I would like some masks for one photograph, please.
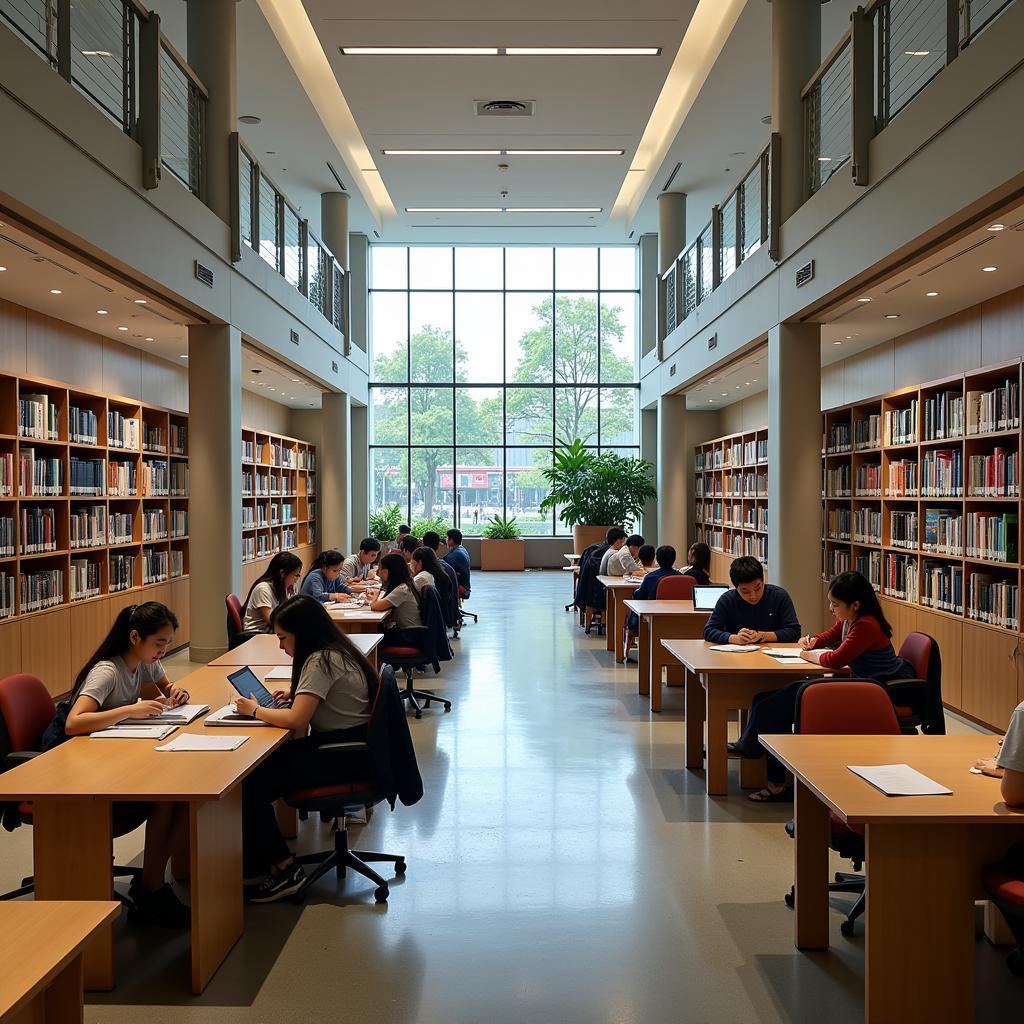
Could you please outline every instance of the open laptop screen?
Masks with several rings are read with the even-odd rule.
[[[727,592],[729,588],[725,586],[695,586],[693,599],[695,610],[704,610],[709,611],[713,610],[721,596]]]

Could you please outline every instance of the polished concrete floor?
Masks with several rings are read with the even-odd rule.
[[[427,794],[417,806],[377,811],[359,838],[359,847],[405,853],[409,874],[393,885],[389,906],[374,906],[370,883],[325,879],[300,909],[289,904],[247,908],[245,935],[201,998],[188,995],[185,937],[123,925],[118,930],[120,983],[114,993],[89,996],[88,1022],[313,1022],[339,1019],[404,1024],[660,1024],[664,1022],[860,1022],[863,1014],[863,934],[847,940],[838,933],[845,896],[835,902],[832,953],[803,955],[792,947],[792,918],[782,899],[792,880],[792,845],[782,829],[791,807],[750,805],[740,793],[708,800],[698,775],[681,770],[682,713],[678,691],[669,692],[664,713],[653,716],[635,693],[636,667],[616,666],[602,639],[585,637],[564,611],[566,573],[476,576],[472,602],[481,622],[468,625],[437,685],[455,704],[450,715],[431,710],[411,724]],[[1024,986],[1005,973],[1002,954],[978,942],[979,1021],[1019,1019]],[[0,884],[7,889],[30,867],[30,831],[0,836]],[[331,842],[322,825],[306,822],[300,843],[313,849]],[[138,855],[141,831],[119,842],[119,859]],[[190,668],[181,656],[168,666],[176,677]]]

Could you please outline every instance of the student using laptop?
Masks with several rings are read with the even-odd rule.
[[[640,534],[633,534],[626,538],[624,545],[611,553],[607,563],[607,575],[622,577],[637,574],[642,575],[644,571],[639,559],[639,550],[646,542]]]
[[[43,750],[50,749],[70,737],[85,735],[115,726],[131,718],[154,718],[169,708],[187,704],[190,694],[167,679],[161,660],[172,641],[179,622],[173,612],[162,604],[154,601],[122,608],[105,638],[77,675],[70,698],[61,702],[54,720],[43,736]],[[133,878],[129,892],[131,921],[173,927],[187,927],[190,920],[189,908],[180,902],[165,878],[167,865],[176,844],[183,847],[188,835],[187,804],[160,802],[115,802],[112,806],[114,835],[123,835],[146,822],[142,874]]]
[[[255,886],[248,897],[252,902],[267,903],[290,897],[303,886],[306,876],[282,836],[273,807],[274,801],[295,790],[346,781],[346,777],[362,777],[367,767],[363,760],[346,755],[338,760],[318,750],[323,743],[365,741],[372,698],[379,681],[370,663],[334,623],[322,604],[305,595],[293,597],[275,609],[270,622],[282,650],[292,658],[292,679],[289,689],[274,692],[277,708],[264,708],[252,697],[238,697],[235,702],[236,711],[301,736],[280,746],[243,781],[243,858],[246,883]]]
[[[275,608],[293,593],[302,571],[302,561],[292,552],[279,552],[273,556],[264,573],[252,584],[243,607],[243,632],[270,632],[270,615]]]
[[[299,592],[323,603],[348,601],[352,591],[341,579],[341,573],[344,556],[339,550],[330,549],[319,554],[310,571],[305,577]]]
[[[663,545],[656,548],[655,559],[658,568],[646,573],[641,583],[633,592],[632,597],[638,600],[655,600],[659,583],[665,577],[679,574],[673,566],[677,556],[676,549],[669,545]],[[624,657],[627,658],[639,632],[639,619],[635,612],[630,612],[626,619],[624,643]]]
[[[720,598],[705,627],[704,639],[713,644],[786,643],[796,642],[800,636],[800,624],[791,598],[782,587],[764,583],[764,568],[758,560],[750,556],[740,556],[730,564],[730,578],[734,588]]]

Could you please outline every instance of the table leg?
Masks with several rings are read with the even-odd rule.
[[[613,645],[615,653],[615,661],[620,664],[625,662],[624,649],[624,639],[625,623],[627,612],[624,605],[624,601],[631,592],[628,590],[617,591],[614,600],[614,632]]]
[[[742,758],[740,762],[740,786],[744,789],[760,789],[765,787],[767,783],[766,763],[765,757],[756,759]]]
[[[379,667],[377,649],[376,647],[367,655],[367,659],[370,663],[376,673],[379,674]]]
[[[685,720],[685,739],[684,762],[686,768],[699,769],[703,767],[704,753],[705,692],[696,676],[684,669],[686,681],[684,694]]]
[[[241,831],[242,809],[242,788],[237,786],[219,800],[190,803],[190,842],[192,878],[191,888],[192,992],[200,994],[243,932],[242,838]]]
[[[606,604],[605,611],[606,649],[610,651],[614,651],[614,618],[615,598],[613,588],[605,588]]]
[[[702,685],[707,694],[706,701],[707,719],[706,778],[708,795],[725,795],[728,791],[728,719],[729,709],[728,702],[720,700],[713,691],[708,690],[704,679]]]
[[[867,913],[865,963],[865,1021],[870,1024],[893,1021],[969,1021],[974,1019],[974,895],[977,876],[972,868],[970,826],[886,824],[869,824],[866,829]]]
[[[795,781],[795,871],[795,946],[807,950],[825,950],[829,945],[828,897],[830,820],[828,807],[800,780]]]
[[[651,617],[642,614],[639,618],[639,634],[638,638],[639,652],[638,685],[638,694],[643,695],[649,695],[651,687]]]
[[[43,994],[43,1011],[42,1020],[50,1024],[81,1024],[84,1019],[83,1002],[83,983],[84,973],[83,954],[79,954],[68,963],[49,984]]]
[[[112,814],[110,800],[71,797],[35,799],[33,809],[33,836],[35,895],[36,900],[111,900],[113,896],[112,861]],[[83,950],[85,987],[96,990],[111,990],[114,985],[114,952],[112,924],[99,929]]]

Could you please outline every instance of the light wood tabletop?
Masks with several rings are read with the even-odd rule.
[[[599,575],[596,580],[605,587],[606,607],[605,617],[606,637],[606,649],[615,652],[615,660],[620,663],[624,661],[623,650],[623,631],[626,614],[624,603],[640,585],[639,579],[620,576]]]
[[[795,680],[828,674],[833,671],[809,662],[788,666],[760,650],[738,653],[713,651],[711,644],[695,639],[685,640],[662,640],[662,647],[700,681],[705,699],[689,700],[691,687],[687,686],[685,738],[686,742],[685,764],[689,767],[698,767],[697,752],[704,745],[707,793],[722,796],[728,791],[728,720],[730,711],[739,711],[741,729],[755,695],[763,691],[778,689]],[[740,763],[741,784],[745,789],[763,785],[765,778],[764,759],[753,760],[744,758]],[[774,648],[787,648],[798,654],[797,644],[770,643],[762,646]],[[704,723],[706,719],[707,738],[704,744]]]
[[[375,612],[364,607],[359,609],[348,609],[345,604],[336,603],[332,606],[328,606],[328,611],[331,617],[347,635],[362,633],[380,633],[385,624],[392,614],[392,609]]]
[[[96,931],[112,923],[121,912],[120,902],[109,901],[15,901],[0,903],[0,963],[4,964],[0,977],[0,1022],[69,1022],[82,1020],[83,988],[82,949]]]
[[[210,662],[210,667],[271,666],[280,666],[291,665],[292,659],[281,648],[277,637],[273,634],[260,634],[246,641],[233,650],[229,651]],[[375,651],[383,639],[383,633],[358,633],[349,637],[357,648],[375,663],[376,659]]]
[[[240,726],[236,732],[248,738],[237,750],[181,753],[156,751],[156,740],[72,738],[56,748],[0,775],[0,800],[32,800],[35,900],[110,900],[113,892],[111,858],[113,834],[112,803],[118,801],[171,801],[188,803],[192,991],[200,994],[243,931],[242,853],[241,848],[242,779],[290,735],[285,729]],[[107,924],[90,940],[83,954],[86,988],[111,989],[115,983],[113,932]],[[226,678],[232,667],[205,667],[179,681],[190,693],[192,702],[221,707],[235,694]],[[232,729],[205,729],[202,717],[167,737],[183,732],[231,736]]]
[[[630,598],[624,601],[624,608],[637,614],[639,621],[638,643],[639,647],[638,690],[639,695],[650,695],[651,711],[660,711],[662,707],[662,679],[667,670],[669,685],[686,685],[687,673],[661,644],[664,639],[702,638],[705,625],[710,615],[709,611],[695,609],[692,600],[638,600]]]
[[[829,948],[829,862],[830,812],[864,829],[866,854],[865,1020],[870,1024],[894,1021],[974,1021],[975,901],[984,897],[978,874],[985,865],[1000,861],[1011,844],[1024,838],[1024,810],[1008,808],[1001,799],[999,780],[968,771],[976,760],[996,753],[996,737],[980,735],[926,736],[779,735],[761,737],[761,742],[793,772],[795,783],[795,945],[811,951]],[[906,764],[953,790],[952,795],[889,798],[847,769],[851,765]]]

